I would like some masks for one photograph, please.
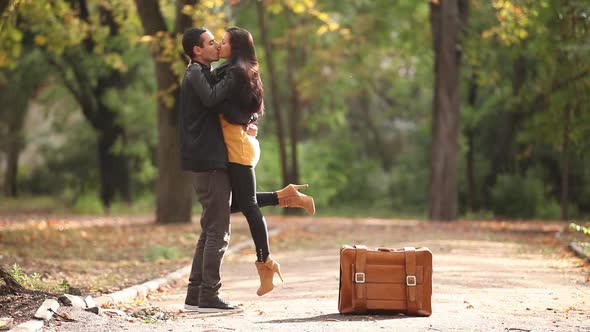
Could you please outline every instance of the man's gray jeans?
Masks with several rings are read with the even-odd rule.
[[[223,258],[228,248],[230,233],[230,201],[231,189],[227,170],[213,170],[213,171],[193,173],[193,185],[198,199],[202,206],[201,225],[201,232],[194,255],[189,281],[188,292],[188,297],[198,296],[200,289],[202,294],[209,296],[217,296],[221,283],[220,271]]]

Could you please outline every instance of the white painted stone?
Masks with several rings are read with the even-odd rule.
[[[20,324],[18,325],[14,328],[9,331],[10,332],[36,332],[41,331],[45,323],[41,320],[32,320]]]
[[[39,308],[34,315],[34,317],[39,319],[48,320],[53,316],[53,312],[51,311],[57,311],[60,305],[59,304],[56,299],[46,299]]]
[[[122,310],[114,309],[102,309],[101,312],[107,314],[113,314],[117,315],[121,317],[129,317],[129,315],[123,311]]]
[[[128,288],[110,294],[114,302],[118,303],[127,301],[132,300],[137,296],[137,290]]]
[[[104,295],[103,296],[97,297],[95,300],[96,305],[100,307],[114,303],[114,301],[110,296]]]
[[[65,294],[61,296],[60,295],[59,301],[66,306],[73,306],[79,308],[85,309],[86,308],[86,304],[85,302],[81,297],[69,294]]]
[[[141,284],[149,289],[149,291],[156,291],[159,287],[159,283],[155,281],[151,281]]]
[[[97,306],[92,296],[87,296],[84,300],[86,307],[84,308],[90,308],[97,307]]]
[[[10,317],[4,317],[0,318],[0,330],[6,330],[10,329],[13,323],[14,319]]]
[[[140,297],[144,298],[148,295],[149,291],[149,290],[146,286],[140,285],[135,285],[137,286],[130,287],[136,290],[137,292],[138,297]]]

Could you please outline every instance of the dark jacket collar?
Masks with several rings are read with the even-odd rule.
[[[232,63],[229,61],[225,61],[225,62],[221,64],[221,65],[216,68],[216,70],[222,69],[226,69],[225,68],[230,66]]]
[[[201,66],[201,68],[211,70],[211,66],[209,65],[203,64],[197,61],[198,60],[191,59],[190,65],[195,64],[197,64]]]

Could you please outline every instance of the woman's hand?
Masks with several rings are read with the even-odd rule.
[[[249,136],[256,137],[257,135],[258,128],[257,127],[255,124],[248,124],[246,127],[246,132]]]

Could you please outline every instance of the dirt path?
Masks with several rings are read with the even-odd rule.
[[[273,255],[281,264],[286,282],[262,298],[255,295],[258,281],[251,255],[231,255],[224,264],[224,280],[223,295],[229,300],[243,304],[244,312],[232,315],[180,313],[178,319],[161,324],[134,324],[123,322],[109,326],[108,330],[161,331],[590,331],[590,288],[588,267],[583,265],[582,261],[564,252],[551,233],[526,230],[513,231],[494,230],[465,223],[443,224],[412,222],[391,223],[383,221],[309,220],[289,225],[292,229],[272,242]],[[339,264],[338,249],[343,243],[363,243],[370,246],[429,246],[434,255],[433,298],[433,316],[426,318],[413,318],[398,316],[344,316],[338,314],[337,307]],[[182,308],[186,284],[150,299],[151,305],[177,313]],[[86,326],[84,331],[106,331],[107,326]],[[73,326],[64,325],[51,330],[75,331]]]

